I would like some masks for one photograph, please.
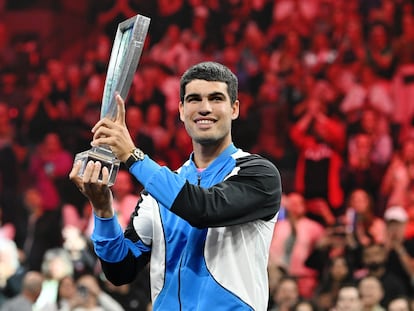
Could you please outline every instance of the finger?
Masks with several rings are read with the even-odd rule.
[[[116,100],[118,107],[117,112],[117,116],[116,120],[122,124],[123,126],[125,123],[125,103],[123,99],[122,98],[118,92],[116,95]]]
[[[78,174],[82,166],[82,162],[83,161],[79,160],[75,162],[71,171],[69,174],[69,178],[75,185],[79,190],[79,191],[83,193],[83,187],[81,179]]]
[[[94,163],[91,159],[87,164],[84,171],[83,178],[83,182],[86,183],[90,183],[91,177],[93,172],[94,164]]]
[[[94,131],[93,139],[95,140],[99,138],[106,137],[110,137],[114,135],[114,129],[108,128],[110,127],[102,126],[98,128],[97,128],[95,132]]]
[[[113,127],[114,123],[115,122],[111,120],[105,117],[105,118],[100,119],[93,127],[91,130],[92,133],[94,133],[100,128],[109,128]]]
[[[97,183],[98,181],[99,176],[101,171],[101,162],[97,161],[94,164],[93,171],[92,169],[91,180],[90,178],[91,183]]]
[[[75,162],[70,173],[69,174],[69,179],[73,181],[75,181],[75,179],[78,175],[79,171],[81,167],[82,161],[79,160]]]
[[[107,185],[108,185],[109,181],[109,170],[108,168],[104,166],[102,169],[102,184]]]

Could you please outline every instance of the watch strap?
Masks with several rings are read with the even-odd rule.
[[[128,169],[136,162],[138,161],[142,161],[144,159],[144,155],[143,151],[137,148],[134,148],[130,153],[130,154],[129,158],[125,161],[125,164]]]

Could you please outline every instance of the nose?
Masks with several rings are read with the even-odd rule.
[[[199,113],[203,115],[206,115],[212,112],[212,106],[208,98],[203,98],[201,102],[200,101],[199,109]]]

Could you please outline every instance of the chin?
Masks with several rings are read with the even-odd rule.
[[[208,137],[204,138],[195,138],[194,141],[199,144],[204,145],[214,145],[218,144],[219,140],[213,138],[209,138]]]

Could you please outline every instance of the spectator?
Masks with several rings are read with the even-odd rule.
[[[414,162],[414,138],[406,138],[401,144],[400,148],[395,153],[382,178],[380,192],[386,206],[399,205],[403,207],[406,201],[407,192],[414,181],[414,172],[413,168]]]
[[[85,311],[89,310],[100,311],[123,311],[124,309],[121,305],[110,296],[103,291],[100,287],[98,282],[93,275],[85,274],[78,279],[76,283],[77,287],[77,292],[75,296],[76,301],[75,305],[72,310],[75,311]]]
[[[402,295],[408,294],[406,290],[401,279],[391,271],[387,269],[387,251],[384,245],[380,244],[371,244],[362,249],[362,265],[366,270],[366,275],[375,277],[379,279],[383,287],[384,291],[384,296],[381,301],[381,305],[384,307],[387,306],[388,302],[399,295],[404,294]]]
[[[355,285],[351,285],[347,284],[340,288],[335,305],[334,310],[341,311],[362,311],[362,302],[360,294],[357,286]]]
[[[381,283],[379,279],[373,276],[366,276],[360,280],[358,286],[361,298],[362,304],[362,311],[385,311],[385,309],[380,303],[383,298],[384,294],[384,290]]]
[[[310,48],[304,52],[303,64],[308,71],[317,78],[321,78],[325,75],[327,66],[334,62],[337,54],[336,49],[332,48],[330,39],[326,33],[320,31],[314,34],[311,39]]]
[[[317,305],[311,300],[302,299],[292,307],[292,310],[294,311],[317,311],[319,310]]]
[[[5,230],[8,226],[8,237],[13,239],[18,221],[18,192],[20,185],[19,166],[18,155],[15,149],[15,144],[14,129],[11,122],[9,106],[5,102],[0,102],[0,222],[4,230],[3,234],[7,232]]]
[[[129,106],[126,112],[126,123],[131,132],[131,136],[135,143],[147,149],[150,156],[154,156],[155,152],[154,139],[149,135],[145,134],[143,130],[145,126],[145,122],[144,120],[143,113],[140,107],[133,105],[134,106]]]
[[[121,304],[123,308],[127,311],[146,311],[146,306],[151,300],[150,289],[149,266],[141,270],[140,274],[135,281],[129,284],[125,284],[120,286],[116,286],[114,285],[104,277],[103,272],[100,276],[100,284],[102,289],[119,303]]]
[[[387,311],[412,311],[412,300],[409,298],[405,296],[401,296],[395,298],[390,301],[387,307]]]
[[[270,297],[272,300],[270,309],[267,310],[271,311],[288,311],[300,300],[300,296],[297,283],[295,279],[291,277],[287,276],[281,279],[277,288],[272,297]]]
[[[379,77],[371,67],[365,65],[360,68],[356,75],[360,76],[359,81],[356,81],[356,76],[351,76],[345,88],[345,95],[340,104],[340,110],[346,115],[348,124],[351,126],[361,118],[361,113],[366,109],[370,109],[376,111],[381,117],[391,117],[393,110],[394,103],[393,101],[387,85],[379,79]]]
[[[274,305],[274,302],[272,297],[274,296],[280,284],[282,279],[284,279],[287,275],[287,273],[284,268],[276,264],[273,264],[269,262],[268,266],[269,284],[269,300],[268,309]]]
[[[95,270],[97,261],[95,256],[87,239],[79,228],[71,226],[65,226],[62,231],[62,235],[64,240],[63,247],[67,252],[72,262],[73,268],[73,277],[77,278],[82,275],[88,273],[93,273]]]
[[[33,309],[34,303],[37,299],[41,291],[42,286],[43,278],[42,274],[36,271],[29,271],[25,274],[22,285],[22,289],[19,295],[11,299],[4,304],[1,310],[4,311],[32,311]]]
[[[366,47],[366,61],[369,66],[373,69],[378,76],[384,79],[390,79],[394,72],[394,56],[392,48],[389,30],[386,25],[382,22],[374,22],[369,26],[368,33],[368,44]]]
[[[116,179],[117,179],[116,183],[112,187],[114,199],[113,204],[115,210],[122,228],[125,229],[130,221],[130,214],[134,211],[136,204],[139,200],[139,196],[135,194],[137,189],[134,189],[134,186],[131,175],[125,170],[119,170]]]
[[[404,205],[404,209],[406,210],[408,218],[407,222],[405,225],[406,229],[405,234],[404,233],[406,239],[410,240],[414,238],[414,193],[413,186],[410,186],[410,187],[406,194],[406,204]]]
[[[166,158],[168,162],[169,167],[173,169],[178,169],[181,163],[182,163],[188,158],[192,151],[192,144],[190,136],[189,137],[187,133],[184,126],[179,125],[176,129],[172,139],[172,142],[166,153]]]
[[[299,70],[301,66],[301,62],[303,50],[302,40],[298,33],[293,31],[288,31],[284,37],[280,48],[274,50],[270,55],[269,66],[270,71],[274,72],[279,77],[283,79],[288,79],[294,72]]]
[[[375,206],[372,198],[367,191],[360,189],[354,189],[349,195],[346,210],[343,221],[347,228],[348,233],[351,233],[355,243],[360,247],[364,247],[372,243],[384,243],[385,239],[385,223],[383,218],[375,215]]]
[[[188,51],[186,47],[181,40],[181,30],[178,25],[174,24],[170,24],[167,28],[160,41],[155,44],[151,49],[149,53],[149,58],[167,67],[173,71],[176,75],[181,75],[187,67],[186,67],[186,55]]]
[[[339,177],[341,168],[343,164],[341,153],[345,146],[345,134],[343,125],[332,119],[326,115],[325,108],[319,100],[315,98],[308,98],[305,103],[305,107],[304,112],[298,121],[290,128],[290,137],[298,150],[299,156],[297,163],[295,183],[295,187],[296,191],[303,194],[306,199],[322,198],[326,200],[332,209],[332,213],[336,214],[338,209],[343,204],[344,194],[341,186]]]
[[[56,304],[55,309],[56,307],[56,311],[67,311],[71,310],[72,306],[72,302],[75,298],[77,287],[76,289],[76,284],[74,278],[70,275],[66,275],[68,276],[65,276],[61,279],[59,281],[57,292]]]
[[[145,123],[143,127],[143,131],[146,135],[150,136],[154,143],[155,151],[155,155],[162,158],[165,156],[165,153],[169,146],[171,142],[172,137],[172,133],[168,129],[163,123],[163,112],[162,107],[155,103],[151,103],[148,107],[146,114]]]
[[[57,133],[51,132],[45,135],[41,143],[38,144],[34,153],[29,157],[29,172],[34,179],[34,183],[38,188],[43,200],[43,208],[46,210],[57,210],[59,207],[66,199],[65,194],[66,186],[70,187],[67,177],[73,162],[73,157],[63,146],[60,136]]]
[[[334,257],[329,259],[329,263],[327,267],[320,273],[319,277],[320,281],[314,293],[313,298],[319,308],[324,311],[329,310],[333,308],[338,296],[339,291],[345,284],[350,284],[354,281],[352,276],[353,270],[351,264],[344,255],[338,255]],[[307,260],[306,264],[310,264],[310,260]],[[321,257],[317,261],[323,261]]]
[[[349,142],[349,148],[347,153],[346,162],[343,168],[342,175],[342,184],[346,195],[350,195],[355,189],[362,189],[368,193],[373,200],[373,211],[376,216],[382,217],[383,213],[383,208],[380,204],[379,195],[381,180],[385,172],[385,165],[379,163],[374,160],[374,156],[379,153],[375,153],[373,137],[366,133],[361,132],[354,135]]]
[[[60,116],[60,113],[58,108],[51,98],[52,88],[53,88],[51,79],[49,75],[45,73],[41,73],[38,77],[35,85],[31,91],[29,101],[24,111],[23,120],[24,121],[23,126],[24,126],[22,134],[27,139],[27,143],[34,145],[40,143],[44,136],[48,133],[57,130],[58,126],[58,120]]]
[[[279,265],[285,269],[289,275],[296,278],[300,296],[310,299],[317,283],[317,275],[315,271],[305,266],[305,261],[311,252],[317,240],[321,238],[324,233],[324,228],[317,222],[306,217],[306,205],[303,196],[297,193],[290,193],[286,199],[285,206],[287,213],[287,219],[279,220],[275,226],[272,242],[270,247],[269,260],[271,264]]]
[[[43,259],[41,269],[44,278],[41,292],[35,303],[35,310],[43,311],[47,311],[51,310],[57,301],[58,293],[58,288],[60,280],[68,275],[72,276],[74,273],[74,267],[68,252],[62,248],[49,248],[45,253]]]
[[[21,265],[19,258],[18,249],[16,245],[12,240],[5,238],[0,238],[0,309],[4,302],[18,295],[21,291],[22,285],[22,281],[27,270]]]
[[[408,219],[408,215],[405,209],[400,206],[391,206],[386,209],[384,217],[386,224],[386,236],[385,245],[388,251],[387,270],[392,272],[402,280],[402,285],[404,285],[407,293],[410,295],[414,294],[414,287],[412,281],[414,278],[414,238],[406,239],[405,237],[406,227]]]
[[[402,34],[397,38],[395,39],[394,50],[396,65],[396,70],[395,74],[392,78],[392,93],[395,100],[395,104],[393,112],[393,121],[399,124],[404,131],[410,124],[414,115],[414,107],[413,103],[414,93],[414,88],[412,79],[414,72],[414,56],[413,52],[414,38],[414,16],[411,14],[404,14],[400,21],[401,21]]]
[[[22,236],[23,238],[21,248],[24,254],[24,265],[30,270],[40,271],[44,254],[51,248],[60,247],[62,244],[62,239],[61,232],[62,228],[60,211],[50,210],[45,210],[43,204],[43,198],[38,190],[32,187],[27,189],[24,194],[24,206],[27,212],[27,216],[21,224]]]

